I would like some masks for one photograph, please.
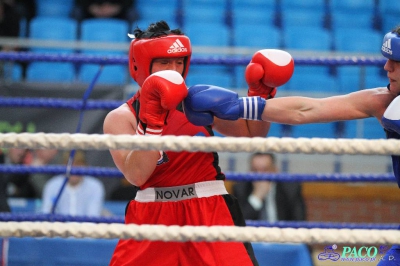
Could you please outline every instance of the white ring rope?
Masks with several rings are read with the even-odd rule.
[[[346,243],[353,244],[359,243],[368,244],[398,244],[400,241],[400,230],[377,230],[355,229],[336,229],[276,228],[254,227],[218,226],[177,226],[121,224],[102,224],[69,222],[65,223],[59,222],[0,222],[0,237],[65,237],[108,239],[127,239],[160,241],[173,241],[180,242],[191,241],[198,242],[196,241],[251,242],[301,243],[318,244],[331,243],[340,244]]]
[[[287,153],[324,154],[350,154],[354,155],[358,154],[367,155],[373,154],[378,155],[400,155],[400,140],[394,139],[377,139],[373,140],[359,139],[294,138],[283,138],[269,137],[265,138],[257,137],[253,138],[215,137],[167,136],[158,137],[156,136],[119,135],[97,134],[86,134],[78,133],[74,134],[64,133],[59,134],[53,133],[5,133],[0,135],[0,148],[24,148],[41,149],[39,148],[70,150],[72,149],[95,150],[120,149],[149,150],[191,151],[240,152],[264,152]]]
[[[329,243],[344,244],[342,243],[355,244],[359,243],[368,244],[398,244],[400,240],[400,230],[335,229],[281,228],[218,226],[182,226],[105,224],[68,222],[0,222],[0,237],[62,237],[145,240],[158,241],[215,241],[297,243],[322,244]],[[64,133],[60,134],[52,133],[6,133],[0,135],[0,147],[7,148],[41,148],[98,150],[119,149],[189,151],[246,152],[316,153],[323,154],[375,154],[382,155],[395,154],[400,155],[400,140],[390,139],[367,140],[363,139],[282,138],[269,137],[265,138],[201,137],[179,136],[148,137],[127,135],[87,134],[78,133],[74,134]]]

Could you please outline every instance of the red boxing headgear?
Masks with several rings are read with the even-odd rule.
[[[154,38],[138,39],[132,40],[129,51],[129,70],[133,79],[141,86],[146,78],[150,75],[152,61],[157,58],[164,58],[185,57],[185,66],[182,76],[185,79],[189,69],[191,53],[192,53],[190,41],[188,37],[184,35],[167,35]]]

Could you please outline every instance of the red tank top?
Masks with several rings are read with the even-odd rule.
[[[157,166],[155,170],[147,181],[140,189],[144,189],[148,187],[164,187],[185,185],[203,181],[222,180],[226,179],[220,168],[218,154],[215,152],[179,152],[165,151],[168,157],[169,161]],[[181,103],[175,110],[169,112],[163,131],[162,135],[189,136],[203,136],[205,137],[214,136],[211,126],[204,127],[191,124],[187,119],[183,112]],[[127,102],[134,116],[139,122],[139,108],[140,110],[139,94],[137,93],[130,99]]]

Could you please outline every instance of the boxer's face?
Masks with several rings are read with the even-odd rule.
[[[184,70],[184,60],[183,56],[178,58],[158,58],[153,60],[152,65],[151,73],[153,73],[164,70],[172,70],[176,71],[182,75]]]
[[[390,90],[393,91],[397,96],[400,92],[400,61],[396,61],[389,59],[388,59],[384,67],[384,68],[387,72],[387,76],[389,80],[390,84]]]

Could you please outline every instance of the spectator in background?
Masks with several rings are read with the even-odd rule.
[[[54,164],[61,164],[61,158],[60,158],[58,150],[50,149],[39,149],[33,151],[32,161],[31,164],[32,166],[41,167]],[[45,184],[52,176],[51,174],[41,173],[32,173],[31,176],[32,184],[33,184],[38,195],[42,195],[44,186]]]
[[[75,15],[79,21],[80,20],[95,18],[109,18],[122,19],[131,22],[136,18],[136,15],[134,5],[134,0],[76,0],[75,3]]]
[[[0,0],[0,37],[12,37],[16,38],[19,37],[20,29],[20,16],[17,10],[13,4],[11,4],[4,0]],[[13,62],[8,62],[0,61],[0,79],[3,79],[12,77],[12,70]],[[18,51],[18,47],[12,46],[0,46],[0,52],[14,51]]]
[[[105,191],[103,183],[95,177],[87,176],[70,175],[67,183],[56,206],[55,213],[58,214],[80,216],[101,216],[104,204],[105,196]],[[65,175],[57,175],[49,180],[45,185],[42,197],[42,211],[45,213],[51,213],[55,201],[65,179]],[[73,166],[87,166],[86,162],[85,153],[82,151],[76,151]],[[69,152],[64,154],[63,159],[64,163],[67,164],[69,157]]]
[[[0,0],[0,36],[3,37],[19,37],[20,25],[20,16],[16,8],[12,5],[8,3],[4,0]],[[2,46],[0,51],[11,51],[16,49],[17,48],[13,47]]]
[[[4,0],[4,1],[12,3],[12,4],[20,15],[23,20],[24,18],[27,22],[28,24],[31,20],[31,19],[35,17],[37,13],[36,10],[37,8],[36,1],[28,0]]]
[[[233,187],[233,193],[237,198],[242,209],[245,219],[252,220],[266,220],[270,222],[283,221],[297,221],[306,220],[306,209],[301,190],[301,183],[293,182],[280,182],[258,181],[252,182],[242,182],[236,183]],[[276,164],[276,159],[274,155],[269,153],[255,153],[250,158],[250,171],[257,173],[276,173],[278,170]]]
[[[30,173],[6,173],[5,176],[8,181],[7,188],[7,193],[8,197],[27,198],[36,198],[37,194],[33,185],[31,179]],[[31,151],[27,149],[9,148],[5,160],[5,164],[20,165],[31,165],[32,156]]]
[[[0,173],[0,212],[10,212],[10,208],[8,204],[7,197],[7,184],[8,182],[7,177],[4,173]],[[3,164],[4,164],[5,160],[5,158],[4,154],[2,150],[0,150],[0,163]]]

